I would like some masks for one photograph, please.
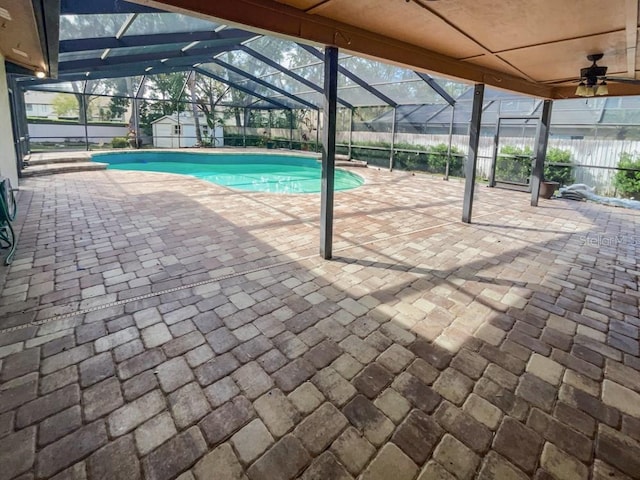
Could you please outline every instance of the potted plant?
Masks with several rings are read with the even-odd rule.
[[[540,197],[550,199],[560,186],[572,184],[574,180],[572,175],[571,156],[571,151],[557,148],[550,148],[547,152],[543,174],[543,178],[540,187]]]
[[[548,181],[543,179],[540,185],[540,192],[539,194],[541,198],[550,199],[553,195],[558,189],[561,183],[554,181]]]

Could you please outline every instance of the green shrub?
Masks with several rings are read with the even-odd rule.
[[[434,146],[429,146],[429,153],[427,161],[430,168],[434,173],[445,173],[449,147],[447,144],[439,144]],[[451,149],[451,158],[449,164],[449,174],[452,176],[462,176],[464,159],[459,150],[452,146]]]
[[[112,143],[112,148],[117,149],[127,148],[129,146],[128,139],[124,137],[114,137],[112,140],[111,145]]]
[[[504,145],[501,149],[496,161],[495,178],[499,183],[500,181],[526,184],[529,184],[532,171],[532,151],[530,147],[521,148],[508,145]]]
[[[445,143],[424,147],[426,146],[407,144],[395,144],[396,151],[394,157],[394,162],[397,168],[407,170],[415,170],[441,174],[446,173],[446,165],[448,156],[449,146]],[[449,167],[449,174],[452,176],[463,176],[463,169],[464,159],[457,147],[451,146],[451,157]],[[403,151],[401,150],[413,150],[413,152]]]
[[[365,147],[363,148],[352,148],[351,155],[351,159],[365,161],[370,165],[383,168],[388,168],[390,160],[390,144],[387,144],[379,142],[372,142],[368,143],[364,142],[354,142],[352,146]],[[365,148],[367,147],[374,147],[372,148]]]
[[[224,139],[225,146],[233,146],[242,147],[246,140],[246,147],[265,147],[266,143],[263,137],[259,135],[247,135],[244,140],[242,134],[225,134]],[[314,152],[316,151],[316,144],[315,139],[310,142],[305,142],[295,141],[291,142],[292,148],[294,150]],[[289,148],[289,139],[281,138],[275,138],[271,140],[275,148]]]
[[[640,159],[637,155],[621,152],[618,164],[618,168],[635,169],[635,171],[623,170],[618,170],[614,178],[614,184],[621,196],[634,198],[636,199],[640,198]]]
[[[551,148],[547,150],[543,177],[545,181],[552,181],[557,182],[561,185],[569,185],[574,183],[574,179],[571,166],[565,166],[547,165],[547,163],[572,163],[570,150],[564,150],[557,148]]]

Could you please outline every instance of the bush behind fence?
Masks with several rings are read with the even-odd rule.
[[[640,141],[630,140],[602,139],[576,139],[556,138],[550,137],[549,142],[549,148],[556,148],[570,151],[572,162],[582,167],[574,166],[572,174],[576,183],[584,183],[595,187],[600,194],[609,195],[615,194],[614,179],[621,153],[640,153]],[[440,144],[449,144],[449,135],[441,135],[396,133],[395,138],[395,145],[408,144],[418,146],[430,146]],[[494,136],[482,136],[480,140],[477,173],[479,177],[489,178],[494,147]],[[390,133],[376,132],[352,132],[352,140],[354,144],[370,143],[375,144],[390,143],[391,137]],[[469,139],[467,135],[452,135],[451,140],[452,147],[466,155],[468,149],[468,143]],[[509,145],[519,148],[524,148],[527,144],[531,144],[531,140],[518,137],[502,137],[500,141],[501,145]],[[338,143],[349,143],[349,132],[338,132]],[[595,167],[610,167],[608,169]]]

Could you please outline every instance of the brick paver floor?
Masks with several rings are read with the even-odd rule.
[[[20,198],[21,234],[15,263],[0,270],[0,478],[209,480],[348,479],[378,480],[485,479],[640,479],[640,382],[638,262],[640,212],[559,200],[541,202],[539,209],[528,207],[528,195],[479,187],[472,226],[459,223],[463,184],[434,177],[358,169],[368,182],[359,189],[336,194],[335,260],[326,262],[317,257],[319,196],[236,192],[188,177],[120,171],[69,174],[25,180]]]

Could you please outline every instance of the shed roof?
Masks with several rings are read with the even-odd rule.
[[[169,115],[165,115],[151,122],[153,124],[162,122],[168,120],[176,124],[191,125],[195,125],[194,115],[187,113],[181,113],[180,115],[176,114]],[[199,115],[198,117],[201,122],[205,122],[204,125],[206,125],[206,119],[204,115]]]

